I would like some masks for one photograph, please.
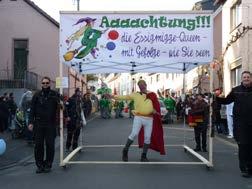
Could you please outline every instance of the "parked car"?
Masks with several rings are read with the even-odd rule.
[[[159,100],[160,108],[162,122],[166,123],[167,121],[166,119],[165,121],[165,116],[168,112],[163,101],[161,100]]]

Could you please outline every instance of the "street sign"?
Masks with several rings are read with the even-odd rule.
[[[56,88],[68,88],[68,77],[64,77],[60,78],[62,77],[57,77],[56,80]]]

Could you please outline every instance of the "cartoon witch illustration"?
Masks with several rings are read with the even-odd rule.
[[[82,27],[77,31],[74,34],[70,35],[66,41],[70,48],[74,41],[79,39],[79,38],[82,34],[81,46],[74,50],[70,51],[69,51],[63,56],[65,60],[65,61],[69,61],[73,59],[73,58],[80,59],[85,58],[83,57],[87,56],[90,52],[94,59],[95,58],[96,58],[95,54],[98,49],[97,47],[96,49],[98,39],[102,36],[101,35],[105,33],[108,29],[101,31],[92,28],[94,24],[96,19],[90,18],[91,17],[87,17],[85,18],[80,19],[73,25],[78,25],[79,23],[86,22],[86,25]]]

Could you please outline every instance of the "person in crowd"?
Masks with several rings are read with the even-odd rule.
[[[178,97],[177,101],[176,102],[176,108],[175,106],[176,110],[176,116],[177,120],[181,119],[182,117],[183,104],[182,101],[181,97]]]
[[[217,129],[215,130],[219,133],[223,133],[224,132],[222,128],[223,128],[222,123],[223,125],[220,112],[221,108],[221,104],[219,104],[216,100],[216,98],[213,99],[212,107],[213,111],[212,116],[212,120],[213,126]],[[219,95],[221,93],[217,90],[215,91],[218,92]]]
[[[3,95],[3,99],[6,103],[8,99],[8,93],[6,91]]]
[[[29,90],[25,92],[23,93],[25,94],[23,94],[19,103],[19,107],[20,111],[22,111],[24,115],[25,121],[25,125],[26,123],[27,129],[25,135],[26,139],[28,143],[28,144],[32,144],[33,142],[33,132],[28,129],[29,116],[31,108],[31,103],[33,94],[31,90],[30,92]]]
[[[195,136],[196,148],[193,150],[196,151],[200,151],[207,152],[207,148],[206,142],[207,134],[208,116],[209,111],[208,110],[208,105],[204,99],[204,95],[202,94],[197,94],[196,97],[195,101],[192,104],[191,109],[189,112],[190,115],[194,116],[194,120],[196,124],[194,127],[194,132]]]
[[[226,110],[227,120],[228,130],[228,134],[227,138],[233,138],[233,107],[234,103],[229,103],[231,104],[226,105]]]
[[[84,116],[83,107],[83,102],[81,96],[81,92],[79,88],[75,88],[75,93],[70,97],[66,106],[67,118],[68,123],[67,124],[67,133],[66,150],[69,151],[72,146],[72,150],[76,149],[78,146],[78,142],[81,129],[83,126],[85,118]]]
[[[140,161],[145,162],[149,161],[147,157],[147,152],[149,148],[153,149],[160,152],[161,154],[165,154],[162,123],[161,124],[160,106],[156,94],[152,92],[147,91],[147,83],[143,80],[138,80],[138,86],[141,92],[134,92],[129,95],[121,96],[112,96],[117,100],[134,100],[134,110],[132,111],[134,115],[133,125],[131,133],[128,138],[122,153],[122,161],[128,161],[128,151],[136,136],[138,135],[139,146],[143,148]]]
[[[129,118],[133,118],[133,113],[132,112],[134,109],[134,100],[130,100],[129,105],[128,103],[129,111]]]
[[[111,118],[111,112],[112,104],[110,98],[109,100],[106,94],[103,94],[99,102],[100,106],[101,117],[104,119],[108,119]]]
[[[123,118],[122,112],[123,112],[124,107],[124,103],[121,99],[121,101],[119,100],[117,100],[115,101],[113,107],[114,105],[115,116],[116,120],[118,118]]]
[[[83,107],[85,118],[89,117],[91,114],[92,110],[92,106],[91,95],[90,91],[87,91],[87,93],[83,95]]]
[[[8,119],[9,113],[8,108],[5,101],[4,100],[4,96],[1,96],[0,99],[0,133],[3,133],[6,129],[8,126]]]
[[[252,118],[251,114],[252,110],[252,97],[251,72],[247,71],[243,71],[241,75],[241,84],[233,88],[229,94],[225,98],[217,96],[216,99],[218,103],[223,104],[227,104],[234,103],[233,108],[233,133],[234,137],[237,142],[238,146],[239,168],[243,177],[251,177],[252,175]]]
[[[172,95],[168,94],[170,93],[166,94],[165,99],[159,90],[157,92],[159,96],[159,98],[163,101],[165,105],[167,110],[167,114],[166,116],[168,117],[168,121],[169,123],[173,123],[173,116],[175,108],[176,102],[176,100]]]
[[[9,93],[9,96],[6,102],[8,109],[9,113],[8,124],[8,128],[11,129],[14,124],[13,123],[13,122],[17,108],[17,105],[14,100],[14,96],[13,93]]]
[[[60,100],[60,96],[58,92],[51,90],[50,85],[51,81],[49,77],[43,77],[41,81],[42,86],[42,90],[37,91],[32,98],[31,104],[31,108],[29,118],[29,124],[28,126],[29,130],[34,132],[34,136],[35,144],[34,150],[35,160],[37,168],[36,173],[41,173],[45,172],[46,173],[51,171],[52,165],[54,159],[55,147],[56,127],[55,123],[57,110],[59,108]],[[46,151],[46,155],[44,160],[44,152]],[[44,148],[44,143],[46,147],[46,150]]]
[[[115,100],[113,104],[113,108],[115,113],[115,117],[116,119],[119,118],[119,110],[120,112],[119,105],[119,101],[117,100]]]
[[[119,118],[123,118],[124,102],[125,101],[120,100],[122,101],[119,101],[119,116],[118,114]]]

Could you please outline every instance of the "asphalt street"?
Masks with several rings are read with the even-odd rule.
[[[181,146],[185,144],[192,148],[195,146],[193,130],[181,123],[164,125],[164,129],[166,149],[166,155],[162,156],[159,153],[149,150],[148,157],[151,162],[184,162],[184,164],[141,164],[140,160],[141,151],[135,142],[129,152],[129,162],[138,162],[140,163],[134,164],[113,163],[121,161],[121,152],[124,144],[130,132],[132,123],[132,119],[127,118],[117,119],[102,119],[97,115],[89,120],[87,125],[83,130],[83,143],[84,147],[82,151],[74,156],[73,161],[78,162],[93,162],[91,163],[84,163],[70,164],[63,168],[59,166],[59,138],[57,138],[55,159],[52,172],[45,174],[35,174],[35,168],[33,154],[33,147],[28,145],[22,140],[16,140],[8,139],[12,142],[7,142],[8,148],[7,152],[2,156],[0,156],[1,163],[0,178],[1,188],[7,189],[26,188],[34,187],[39,189],[50,188],[67,188],[114,189],[146,189],[171,188],[178,189],[182,188],[205,189],[211,188],[220,189],[245,189],[252,188],[252,178],[242,178],[239,171],[237,153],[237,147],[233,140],[228,140],[224,137],[217,136],[214,138],[213,159],[214,167],[207,169],[205,165],[198,165],[186,164],[189,162],[200,162],[197,158],[185,151]],[[199,153],[208,159],[208,153]],[[101,164],[98,162],[111,162],[111,163]],[[9,164],[10,165],[4,165],[3,161]],[[9,158],[11,153],[13,157]],[[13,155],[14,151],[17,154]]]

